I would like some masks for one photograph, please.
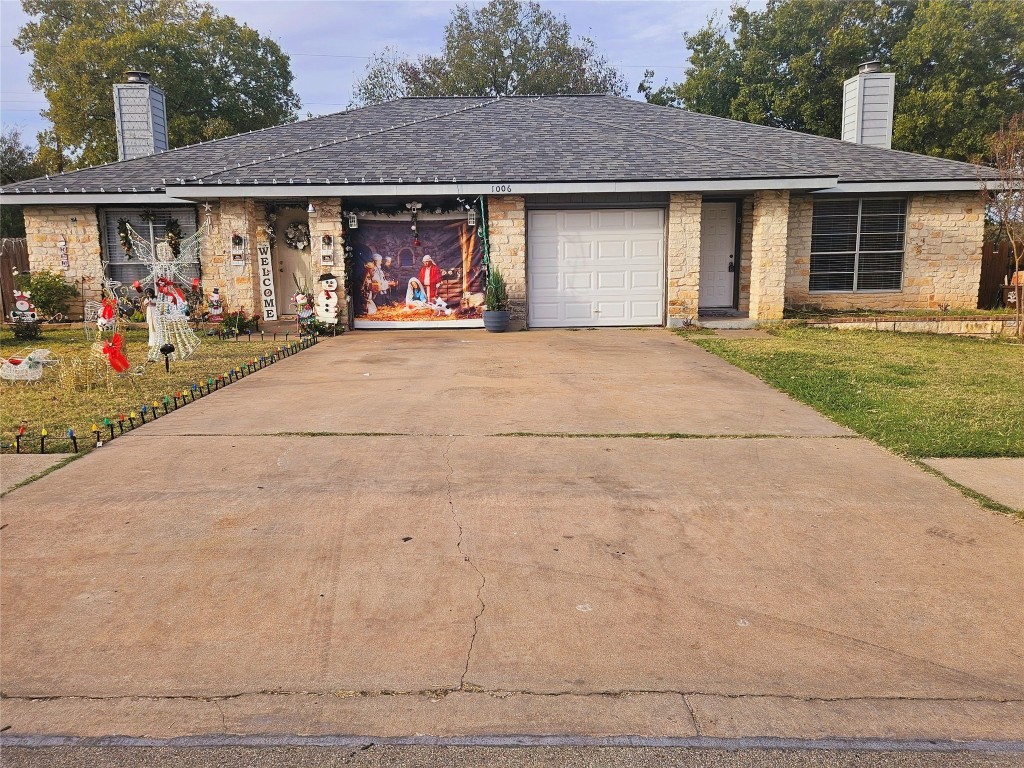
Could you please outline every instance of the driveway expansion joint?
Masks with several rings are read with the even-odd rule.
[[[464,686],[415,690],[336,690],[312,691],[268,689],[219,694],[162,694],[84,695],[0,695],[0,701],[40,702],[63,701],[175,701],[220,702],[259,696],[340,698],[360,698],[419,697],[438,699],[457,693],[477,693],[500,699],[506,699],[517,696],[599,698],[622,698],[647,695],[679,695],[690,710],[690,704],[687,697],[703,696],[735,700],[754,699],[771,699],[810,703],[859,702],[976,703],[999,704],[1024,704],[1024,698],[970,697],[859,696],[823,697],[773,693],[729,693],[714,691],[688,691],[664,689],[613,689],[593,691],[540,691],[525,689],[487,689],[469,684]]]

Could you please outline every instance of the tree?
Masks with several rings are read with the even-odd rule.
[[[683,36],[690,53],[685,82],[671,87],[682,105],[694,111],[832,137],[840,136],[843,81],[854,74],[859,63],[876,58],[897,77],[894,148],[964,160],[984,150],[984,137],[999,127],[999,119],[1024,107],[1024,0],[769,0],[761,13],[734,5],[725,27],[715,16],[697,33]]]
[[[988,212],[988,217],[998,229],[997,245],[1003,238],[1009,243],[1010,267],[1018,281],[1024,269],[1024,111],[1011,117],[1000,129],[988,139],[988,153],[986,159],[996,171],[995,177],[990,179],[982,178],[980,191]],[[1024,301],[1016,301],[1018,335],[1024,335]]]
[[[986,152],[987,137],[998,130],[1008,117],[1024,109],[1024,0],[975,0],[971,2],[933,0],[921,6],[907,35],[893,49],[897,86],[898,107],[894,127],[894,146],[933,155],[964,159]]]
[[[292,87],[290,61],[275,42],[198,0],[23,0],[23,9],[33,19],[20,29],[14,44],[21,51],[34,55],[29,78],[34,88],[43,92],[49,107],[42,114],[53,123],[52,141],[46,142],[58,158],[71,157],[70,165],[92,165],[117,159],[112,87],[128,69],[148,70],[166,95],[170,145],[185,145],[294,120],[299,100]]]
[[[491,0],[484,6],[474,10],[467,6],[457,6],[444,30],[444,48],[439,56],[422,56],[414,62],[387,49],[373,57],[363,78],[355,85],[353,101],[358,104],[379,103],[401,95],[420,96],[490,96],[524,94],[625,93],[625,79],[596,49],[595,43],[587,37],[573,39],[570,26],[566,20],[542,9],[538,3],[513,0]]]
[[[32,148],[23,142],[18,128],[8,128],[0,136],[0,186],[36,177],[43,173],[35,161]],[[23,215],[19,206],[6,205],[0,207],[0,237],[25,237],[25,232]]]

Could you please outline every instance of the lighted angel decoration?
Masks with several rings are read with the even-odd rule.
[[[169,343],[175,347],[170,359],[181,360],[187,358],[200,345],[200,340],[188,324],[187,303],[183,287],[191,280],[186,270],[198,263],[202,238],[207,230],[205,224],[193,234],[176,241],[174,249],[168,241],[158,242],[154,251],[151,242],[128,225],[128,233],[133,246],[132,252],[150,271],[149,279],[153,286],[145,290],[144,302],[149,332],[148,361],[158,361],[164,357],[159,348]]]

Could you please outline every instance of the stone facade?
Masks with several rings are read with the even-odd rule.
[[[739,246],[739,271],[738,312],[749,312],[752,256],[753,220],[753,196],[745,196],[742,201],[741,210],[740,241]]]
[[[488,239],[491,263],[502,273],[507,285],[512,320],[510,327],[514,329],[524,329],[527,321],[526,226],[525,198],[521,196],[490,196],[487,201],[488,223]]]
[[[984,229],[984,211],[974,192],[909,194],[903,287],[901,291],[814,293],[808,291],[813,200],[810,195],[768,189],[743,198],[739,249],[739,309],[757,321],[781,319],[784,304],[835,309],[869,308],[878,310],[961,308],[976,307]],[[210,212],[197,205],[198,225],[208,218],[210,226],[201,253],[204,294],[220,287],[226,311],[242,309],[249,313],[259,312],[256,242],[265,223],[263,203],[253,199],[210,200]],[[47,269],[62,274],[79,289],[83,299],[100,299],[102,282],[102,242],[98,209],[94,206],[29,206],[24,209],[31,270]],[[666,241],[668,325],[676,326],[695,320],[698,312],[702,197],[700,193],[671,193],[668,208]],[[490,261],[502,272],[508,285],[514,327],[524,328],[528,317],[525,197],[508,195],[488,197]],[[312,276],[333,271],[344,292],[345,272],[341,198],[312,199],[317,213],[310,215]],[[236,232],[246,237],[247,260],[243,266],[231,265],[231,235]],[[321,265],[320,242],[323,234],[334,236],[334,266]],[[68,269],[61,267],[60,241],[67,243]],[[287,306],[287,296],[277,296],[280,315]]]
[[[61,275],[78,289],[81,298],[71,304],[72,313],[81,314],[82,303],[86,300],[99,300],[102,296],[102,267],[100,229],[96,206],[24,206],[24,214],[30,271],[49,270]],[[69,267],[64,269],[61,262],[61,241],[66,243]]]
[[[796,197],[790,213],[790,252],[786,294],[787,303],[796,306],[811,306],[824,309],[853,309],[864,308],[878,310],[963,308],[976,308],[981,265],[984,230],[984,211],[976,193],[970,192],[920,193],[909,195],[907,216],[903,287],[900,291],[813,293],[809,291],[812,201],[808,195]]]
[[[256,250],[257,228],[263,224],[263,210],[251,199],[225,198],[219,201],[210,201],[209,229],[201,244],[201,254],[203,289],[207,298],[214,288],[220,288],[225,313],[243,310],[250,315],[258,312],[257,289]],[[231,265],[231,238],[235,232],[245,237],[245,263],[241,266]],[[205,222],[205,212],[200,208],[200,226]]]
[[[666,245],[667,277],[667,306],[668,326],[675,327],[685,325],[696,320],[698,311],[700,264],[702,197],[701,193],[671,193],[669,202]]]
[[[755,193],[753,202],[751,244],[751,267],[749,303],[749,315],[753,320],[768,321],[782,319],[785,299],[786,277],[789,235],[790,194],[788,190],[763,190]]]

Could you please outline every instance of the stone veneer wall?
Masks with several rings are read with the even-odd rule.
[[[341,220],[342,204],[341,198],[315,198],[310,201],[316,210],[309,218],[312,245],[311,249],[312,265],[311,274],[314,280],[313,290],[319,291],[318,275],[330,272],[338,279],[340,296],[345,297],[344,232]],[[334,266],[325,266],[321,264],[321,237],[326,234],[333,235],[334,241],[333,254]],[[343,299],[339,304],[339,317],[345,319],[347,310]]]
[[[739,281],[738,312],[749,312],[751,276],[753,226],[753,196],[748,196],[743,199],[741,207],[741,219],[739,253]]]
[[[218,201],[211,199],[210,228],[202,243],[201,255],[203,288],[204,293],[207,298],[214,288],[220,288],[225,313],[241,309],[250,315],[260,312],[258,301],[258,271],[256,261],[257,230],[264,225],[263,205],[247,198],[224,198]],[[232,235],[237,232],[245,238],[245,263],[242,267],[232,266],[230,253]],[[198,212],[200,225],[204,224],[206,213],[201,205]]]
[[[802,195],[790,214],[791,239],[786,298],[789,305],[805,305],[829,309],[848,309],[863,308],[884,310],[976,307],[984,236],[984,212],[975,192],[952,192],[948,193],[920,193],[909,195],[903,290],[883,292],[809,293],[809,280],[812,201],[808,195]]]
[[[751,242],[751,266],[749,314],[752,319],[763,320],[777,320],[782,318],[785,298],[789,233],[790,195],[789,190],[762,190],[755,193],[753,204]]]
[[[500,270],[507,283],[512,321],[510,328],[523,329],[527,323],[526,228],[525,198],[521,196],[490,196],[487,201],[488,223],[488,238],[491,263]]]
[[[98,300],[102,297],[102,266],[100,230],[96,206],[23,206],[30,271],[47,270],[61,274],[69,284],[74,284],[81,294],[80,298],[71,302],[72,312],[80,315],[82,303],[87,299]],[[69,266],[67,270],[62,267],[59,242],[66,241]]]
[[[677,327],[697,319],[698,312],[700,261],[702,194],[698,193],[670,193],[666,247],[667,269],[668,326]]]

